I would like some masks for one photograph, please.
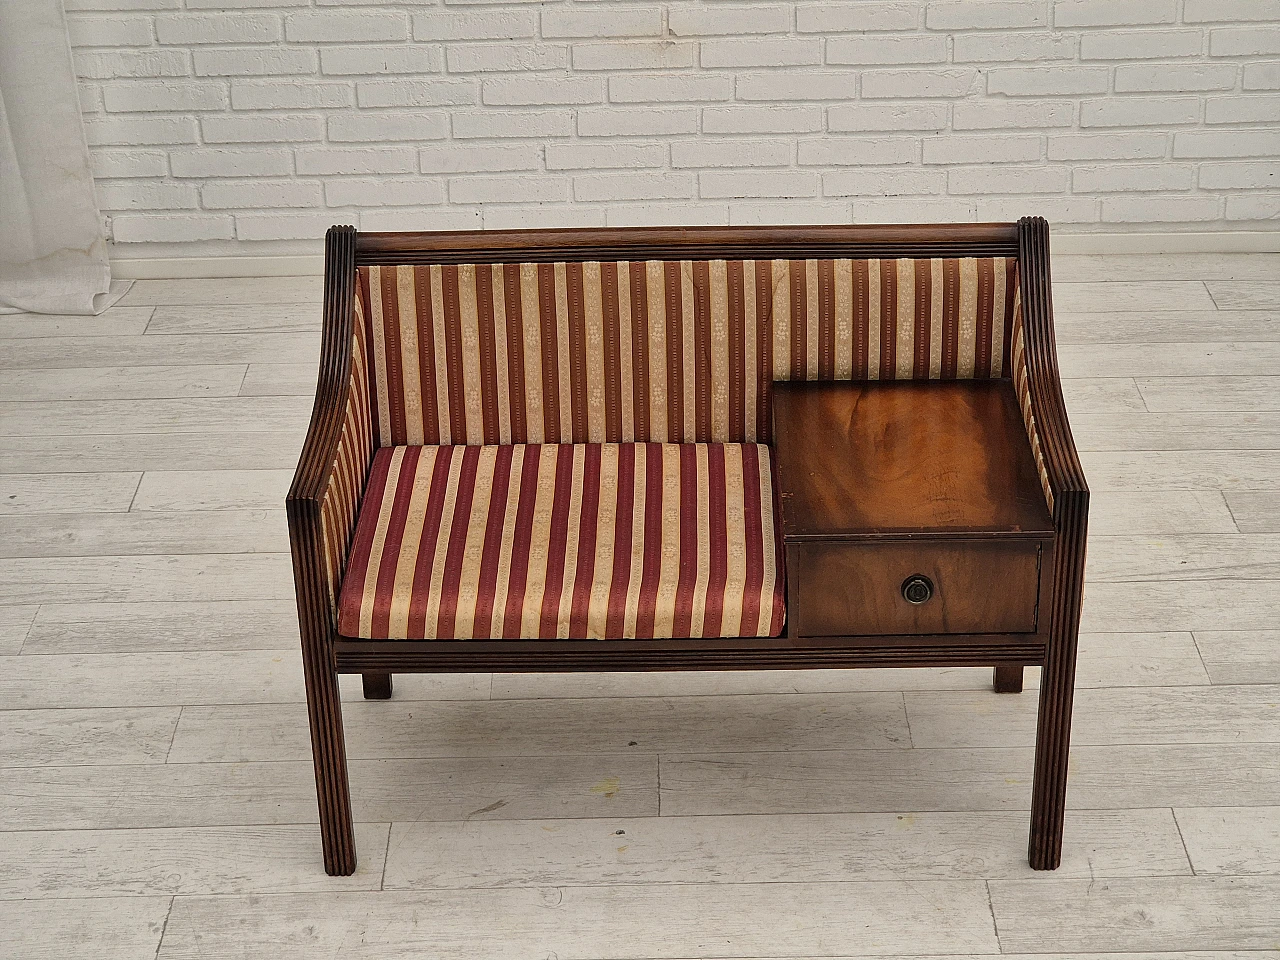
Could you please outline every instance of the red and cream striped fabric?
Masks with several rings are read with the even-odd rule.
[[[360,295],[368,318],[378,445],[627,442],[768,442],[771,382],[781,380],[981,378],[1009,376],[1012,319],[1018,284],[1016,258],[969,259],[676,261],[435,265],[361,267]]]
[[[340,635],[378,639],[715,637],[778,635],[783,627],[784,603],[780,544],[776,536],[769,449],[755,444],[652,444],[401,446],[379,449],[374,458],[339,604]]]
[[[1020,296],[1015,303],[1015,321],[1013,329],[1011,361],[1011,377],[1023,418],[1034,460],[1036,464],[1042,488],[1050,514],[1054,508],[1054,497],[1032,410],[1025,348]]]
[[[374,451],[374,439],[368,362],[367,333],[362,304],[356,299],[350,379],[345,413],[334,460],[321,505],[321,528],[325,583],[331,614],[336,623],[339,591],[345,564],[361,503],[365,480]]]

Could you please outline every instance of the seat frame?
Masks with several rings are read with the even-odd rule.
[[[335,876],[355,871],[356,855],[338,679],[340,673],[362,673],[366,698],[390,698],[393,672],[539,672],[993,666],[996,692],[1020,692],[1023,666],[1042,664],[1028,859],[1034,869],[1055,869],[1060,863],[1077,640],[1081,608],[1089,493],[1070,431],[1060,383],[1053,329],[1047,222],[1027,217],[1014,224],[882,225],[722,228],[639,228],[358,234],[352,227],[333,227],[327,235],[321,359],[315,406],[287,504],[325,870]],[[1029,395],[1053,500],[1054,545],[1049,558],[1048,593],[1036,634],[890,637],[550,640],[367,640],[338,636],[325,585],[321,510],[345,416],[352,361],[353,299],[358,265],[633,260],[989,257],[1018,257]]]

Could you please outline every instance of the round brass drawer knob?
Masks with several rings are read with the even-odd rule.
[[[923,575],[912,575],[903,582],[901,590],[903,598],[910,604],[919,605],[926,602],[932,597],[934,588],[930,579]]]

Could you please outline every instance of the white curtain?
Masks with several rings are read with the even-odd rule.
[[[20,312],[98,314],[123,294],[129,284],[111,283],[107,248],[96,201],[62,0],[0,0],[0,313]]]

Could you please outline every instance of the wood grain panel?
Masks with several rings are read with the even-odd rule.
[[[1009,380],[974,381],[876,384],[831,383],[781,383],[774,386],[774,418],[783,533],[788,538],[931,532],[1053,532],[1020,410]]]
[[[1040,545],[1033,541],[945,541],[905,543],[823,543],[812,541],[788,546],[794,554],[793,631],[800,636],[851,635],[891,635],[933,633],[1033,633],[1036,629],[1036,611],[1040,574]],[[917,606],[906,601],[901,590],[906,579],[923,574],[933,584],[933,596]]]

